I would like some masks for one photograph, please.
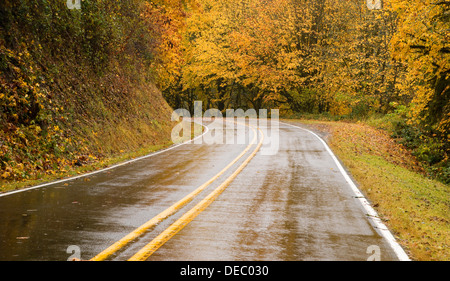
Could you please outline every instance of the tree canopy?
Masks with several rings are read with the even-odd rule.
[[[213,107],[223,111],[227,108],[280,108],[283,114],[300,113],[327,114],[360,119],[375,115],[397,114],[404,122],[396,127],[408,139],[422,138],[426,144],[418,153],[432,162],[448,163],[448,155],[450,139],[450,90],[449,86],[450,52],[450,2],[435,0],[383,0],[380,9],[368,9],[367,1],[355,0],[342,1],[334,0],[192,0],[185,8],[186,15],[180,38],[179,70],[164,91],[165,96],[173,108],[189,108],[192,112],[194,100],[202,100],[205,109]],[[441,155],[430,159],[429,154]]]

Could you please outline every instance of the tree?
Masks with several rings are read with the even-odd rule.
[[[450,149],[448,145],[450,138],[450,37],[450,1],[411,1],[391,0],[392,4],[391,9],[399,14],[399,29],[392,41],[392,53],[395,58],[408,64],[407,74],[401,86],[403,91],[408,93],[412,96],[411,113],[411,121],[424,127],[432,133],[438,134],[447,144],[446,149]]]

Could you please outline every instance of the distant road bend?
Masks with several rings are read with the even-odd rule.
[[[407,256],[361,194],[324,141],[315,134],[296,125],[280,122],[277,134],[279,142],[274,153],[266,153],[274,147],[270,140],[276,135],[270,123],[235,122],[223,119],[202,123],[209,129],[200,137],[222,141],[185,143],[115,167],[79,177],[17,192],[0,195],[0,260],[66,260],[76,257],[86,260],[310,260],[408,260]],[[218,133],[224,127],[223,134]]]

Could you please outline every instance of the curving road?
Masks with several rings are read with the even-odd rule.
[[[91,259],[191,193],[211,179],[217,177],[192,199],[179,206],[174,212],[114,251],[107,260],[127,260],[178,222],[182,222],[182,227],[145,258],[149,260],[245,260],[365,260],[370,259],[395,260],[407,258],[384,227],[361,201],[361,195],[355,192],[333,155],[319,138],[311,132],[283,123],[279,124],[279,144],[273,141],[276,131],[268,124],[258,124],[260,129],[239,123],[221,132],[222,121],[204,122],[210,130],[202,137],[208,137],[209,141],[196,140],[202,144],[187,143],[124,165],[83,177],[11,194],[3,194],[0,198],[0,260],[66,260],[72,256]],[[228,183],[216,198],[188,220],[184,216],[201,203],[204,198],[222,185],[228,179]],[[264,134],[265,140],[261,148],[257,147]],[[241,165],[243,170],[230,178]]]

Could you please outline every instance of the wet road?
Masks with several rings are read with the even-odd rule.
[[[275,146],[272,138],[276,134],[272,127],[259,123],[263,133],[268,140],[217,199],[154,253],[148,260],[366,260],[374,253],[378,253],[381,260],[397,260],[398,256],[370,220],[327,150],[317,137],[306,131],[281,123],[279,127],[279,143]],[[240,159],[190,202],[109,258],[113,260],[127,260],[208,195],[231,175],[255,149],[256,143],[251,145],[250,141],[261,134],[247,126],[239,125],[221,132],[219,122],[208,124],[210,130],[205,134],[211,138],[201,144],[185,144],[156,155],[87,177],[0,197],[0,260],[66,260],[73,254],[89,260],[175,203],[219,173],[246,149],[250,148]],[[367,251],[375,247],[377,252]]]

